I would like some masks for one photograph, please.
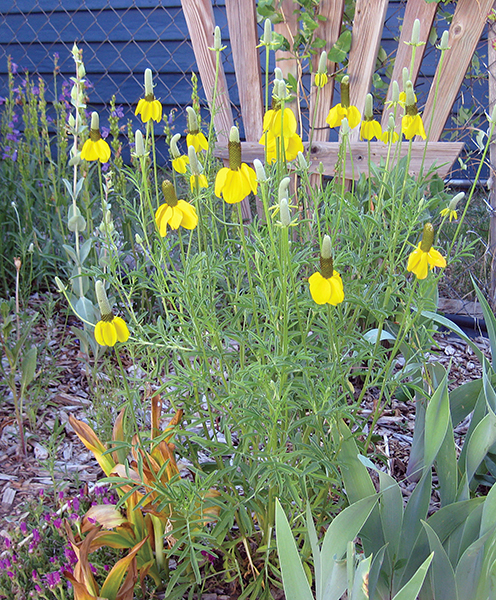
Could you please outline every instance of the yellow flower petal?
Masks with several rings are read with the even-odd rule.
[[[219,170],[217,174],[215,182],[215,195],[220,198],[222,197],[222,190],[225,184],[227,176],[229,172],[229,168],[224,167]]]
[[[179,200],[177,207],[182,213],[182,217],[181,226],[186,229],[191,230],[197,226],[198,222],[198,217],[195,208],[190,204],[183,200]]]
[[[188,156],[180,156],[172,160],[172,165],[174,170],[180,174],[184,174],[186,171],[186,166],[189,162],[189,160]]]
[[[410,255],[408,260],[407,269],[408,272],[412,272],[416,275],[418,279],[426,279],[428,272],[428,253],[421,250],[419,245]]]
[[[375,120],[370,121],[362,121],[360,131],[360,139],[372,140],[375,136],[378,140],[382,138],[382,129],[380,123]]]
[[[427,259],[431,269],[434,267],[439,267],[443,268],[447,265],[445,258],[441,255],[439,251],[438,251],[433,248],[431,248],[427,254],[428,258]]]
[[[347,116],[347,112],[345,108],[339,103],[330,109],[329,113],[326,119],[326,121],[331,128],[340,127],[343,119]]]
[[[357,127],[360,122],[361,118],[360,112],[358,111],[357,107],[353,106],[349,106],[346,110],[347,110],[347,116],[349,127],[352,129],[356,127]]]
[[[104,346],[114,346],[117,341],[117,335],[115,327],[112,322],[104,321],[100,320],[97,324],[95,328],[95,338],[98,344]]]
[[[162,105],[157,99],[149,100],[145,98],[141,98],[138,103],[135,112],[135,116],[140,115],[143,123],[145,123],[152,119],[156,121],[156,122],[160,122],[162,118]]]
[[[130,335],[127,325],[122,318],[117,316],[113,319],[112,323],[115,329],[118,342],[126,342]]]
[[[208,150],[208,142],[205,136],[202,132],[195,133],[197,134],[188,133],[186,138],[187,146],[192,146],[195,148],[195,152],[199,152],[202,150]]]
[[[315,302],[320,305],[327,303],[329,297],[331,293],[331,285],[327,279],[322,276],[318,271],[309,277],[310,291],[312,297]]]

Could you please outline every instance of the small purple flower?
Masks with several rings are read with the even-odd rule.
[[[32,532],[33,537],[33,541],[37,544],[39,543],[41,538],[40,535],[39,530],[36,528],[34,528]]]
[[[40,593],[42,592],[42,588],[37,584],[35,584],[35,588],[36,592]]]
[[[54,572],[48,573],[44,576],[47,584],[50,589],[52,589],[59,585],[61,582],[61,578],[59,570]]]
[[[67,545],[64,549],[64,553],[66,560],[68,560],[69,564],[73,565],[77,563],[77,557],[72,547],[67,547]]]
[[[17,74],[18,70],[18,66],[15,62],[11,62],[11,71],[13,75]]]
[[[7,573],[8,577],[12,578],[16,577],[15,576],[14,572],[10,571],[7,571]]]
[[[51,523],[51,515],[48,513],[47,513],[43,515],[43,517],[46,523]]]
[[[93,574],[97,574],[97,570],[95,566],[93,564],[89,563],[90,568]]]
[[[59,60],[59,53],[57,52],[55,52],[54,55],[53,54],[55,60]]]
[[[64,498],[64,494],[63,491],[59,491],[58,495],[58,499],[61,500],[65,499]]]
[[[33,581],[37,581],[39,580],[39,576],[36,570],[33,570],[32,573],[32,577]]]
[[[100,129],[101,137],[104,139],[106,139],[110,133],[110,129],[104,126],[103,125]]]
[[[0,560],[0,570],[6,570],[10,568],[11,567],[11,563],[8,557],[7,558]]]
[[[59,529],[61,527],[62,523],[62,519],[60,518],[56,518],[55,520],[54,518],[53,524],[56,529]]]
[[[103,568],[106,572],[110,571],[110,566],[108,565],[104,565]]]
[[[44,497],[44,490],[43,488],[39,490],[39,497],[42,498]]]
[[[11,541],[9,537],[4,537],[4,544],[7,549],[9,549],[11,546]]]
[[[114,117],[123,118],[124,116],[123,106],[118,106],[112,111],[111,116]]]
[[[5,103],[6,99],[5,97],[1,97],[0,95],[0,105],[3,105]]]
[[[78,498],[76,497],[71,501],[72,507],[72,508],[75,512],[79,511],[80,507],[80,504]]]
[[[110,163],[108,162],[102,164],[102,172],[105,173],[109,170],[110,166]]]
[[[216,557],[208,552],[202,549],[201,554],[203,556],[212,564],[215,562]]]
[[[27,526],[25,522],[23,520],[20,524],[20,529],[23,535],[26,535],[27,531]]]
[[[49,558],[49,562],[53,564],[57,562],[57,558],[52,556],[52,557]]]

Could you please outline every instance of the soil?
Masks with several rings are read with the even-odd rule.
[[[26,457],[19,453],[12,397],[6,385],[0,382],[0,392],[4,398],[0,406],[0,534],[4,520],[14,521],[22,516],[29,502],[37,497],[41,491],[51,489],[54,476],[59,490],[63,489],[66,495],[77,492],[83,483],[94,484],[103,474],[92,454],[85,449],[73,431],[68,421],[70,414],[82,419],[91,403],[91,395],[86,374],[86,366],[74,335],[69,332],[69,326],[78,326],[76,319],[63,317],[61,311],[53,320],[49,338],[53,352],[52,357],[58,368],[57,375],[46,389],[46,401],[40,406],[34,424],[27,417],[24,424],[28,435],[28,451]],[[375,451],[387,457],[388,472],[400,482],[406,499],[415,486],[404,481],[414,429],[415,403],[407,399],[398,399],[383,411],[375,430]],[[435,342],[430,351],[429,360],[438,361],[446,367],[450,366],[449,387],[453,388],[482,376],[482,367],[468,344],[450,333],[435,333]],[[201,596],[206,600],[230,600],[238,597],[231,587],[220,583],[211,593]],[[484,354],[490,358],[490,342],[482,336],[473,339]],[[35,329],[35,338],[47,340],[46,325],[40,320]],[[373,396],[364,401],[362,415],[373,414]],[[460,424],[454,432],[461,439],[468,429],[468,421]],[[37,310],[44,299],[35,295],[31,300],[32,310]],[[53,446],[53,431],[59,424],[61,428],[57,446]],[[437,499],[435,492],[432,499],[432,510],[436,508]],[[124,364],[125,368],[133,369],[133,365]]]

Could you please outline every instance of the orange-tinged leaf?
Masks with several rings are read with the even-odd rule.
[[[86,513],[83,518],[82,529],[83,532],[90,527],[86,527],[93,521],[107,529],[113,529],[126,522],[126,518],[121,513],[114,505],[93,505]]]
[[[106,475],[109,476],[112,470],[115,466],[115,463],[110,455],[106,455],[102,454],[108,449],[99,439],[89,425],[76,419],[71,415],[69,415],[69,421],[75,432],[84,444],[94,455]]]
[[[160,435],[160,429],[159,427],[163,404],[160,396],[161,395],[157,394],[152,397],[151,402],[151,437],[152,439]]]
[[[89,592],[84,584],[76,580],[72,574],[68,571],[64,571],[64,575],[71,583],[73,587],[74,591],[74,596],[75,600],[96,600],[99,598],[93,595]]]
[[[140,548],[147,542],[148,537],[147,537],[134,546],[127,556],[119,560],[110,571],[101,589],[100,594],[101,596],[110,600],[117,600],[117,596],[119,591],[119,587],[125,574],[132,566],[133,560],[135,562],[135,557]],[[128,597],[127,596],[123,596],[123,600]],[[135,564],[134,569],[136,569]]]
[[[121,527],[116,531],[100,531],[91,544],[91,552],[105,546],[117,549],[130,549],[136,544],[136,540],[131,530],[127,531],[125,527]]]
[[[124,441],[124,419],[126,408],[124,407],[120,412],[114,424],[113,430],[112,441]],[[124,463],[127,455],[125,448],[121,448],[112,452],[112,457],[116,463]]]
[[[175,414],[166,427],[164,431],[166,432],[172,429],[179,424],[182,419],[184,413],[183,409],[178,409]],[[165,438],[165,442],[169,442],[172,437],[172,435]]]

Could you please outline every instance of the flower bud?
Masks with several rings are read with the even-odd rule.
[[[255,169],[257,180],[259,183],[263,183],[268,181],[268,179],[264,168],[263,165],[259,159],[255,159],[253,164]]]
[[[394,115],[391,113],[390,112],[388,119],[388,124],[387,129],[390,131],[394,131],[396,126]]]
[[[440,43],[437,47],[439,50],[444,51],[448,50],[449,48],[448,44],[449,40],[449,31],[445,30],[442,35],[441,38]]]
[[[55,278],[55,282],[58,290],[60,293],[64,293],[66,289],[66,288],[59,277],[57,275]]]
[[[373,99],[372,94],[368,93],[366,96],[364,112],[364,119],[367,120],[373,120]]]
[[[319,61],[318,68],[317,72],[320,74],[323,74],[327,73],[327,53],[324,49],[321,54]]]
[[[196,112],[193,108],[188,106],[186,109],[187,113],[187,117],[188,129],[191,134],[195,134],[199,132],[198,118]]]
[[[279,67],[276,67],[274,70],[274,76],[275,80],[282,80],[284,79],[282,71]]]
[[[214,51],[218,51],[222,50],[222,44],[221,31],[219,26],[216,26],[214,32]]]
[[[90,125],[91,130],[96,131],[100,130],[99,129],[99,116],[97,112],[93,111],[91,114],[91,127]]]
[[[391,99],[394,104],[397,104],[399,101],[399,95],[400,95],[398,82],[395,79],[392,83],[392,90]]]
[[[181,136],[181,134],[177,133],[171,138],[170,143],[170,148],[171,154],[173,159],[179,158],[181,154],[177,145],[177,143],[179,140]]]
[[[424,225],[422,239],[420,246],[421,251],[425,252],[429,252],[431,250],[434,240],[434,228],[431,223],[427,223]]]
[[[136,244],[141,245],[143,244],[143,239],[137,232],[135,235],[135,240]]]
[[[279,203],[280,213],[280,222],[283,227],[289,227],[291,223],[291,217],[287,197],[282,197]]]
[[[272,41],[272,25],[270,19],[267,18],[264,23],[264,33],[262,39],[263,43],[266,45],[270,45]]]
[[[454,196],[450,202],[448,207],[450,211],[455,211],[457,207],[457,204],[465,197],[465,193],[464,192],[460,192]]]
[[[239,131],[237,127],[233,126],[230,131],[229,136],[228,148],[229,154],[229,168],[232,170],[238,170],[241,166],[241,145],[239,137]]]
[[[200,167],[195,149],[193,146],[189,146],[188,149],[188,153],[189,163],[191,170],[192,175],[200,176],[201,172]]]
[[[322,243],[321,254],[322,258],[328,259],[332,256],[331,247],[331,240],[330,236],[326,234],[323,238]]]
[[[350,106],[349,87],[349,77],[350,76],[346,75],[342,78],[340,87],[341,95],[341,103],[342,107],[347,108]]]
[[[415,46],[418,46],[420,41],[420,21],[419,19],[415,19],[412,31],[411,44]]]
[[[309,166],[309,165],[304,155],[300,150],[297,155],[298,164],[299,168],[303,170],[307,170]]]
[[[342,119],[341,125],[341,129],[340,131],[342,136],[346,136],[350,133],[350,129],[348,121],[348,120],[346,117]]]
[[[229,135],[229,142],[240,143],[239,132],[238,128],[236,126],[232,126]]]
[[[141,157],[145,156],[145,150],[143,136],[141,130],[136,130],[135,133],[135,155],[139,157]]]
[[[415,96],[414,94],[412,82],[408,80],[405,84],[406,104],[407,107],[416,105]]]
[[[145,96],[145,97],[149,96],[153,96],[153,81],[152,72],[150,68],[146,68],[144,74]]]
[[[178,205],[178,201],[174,186],[173,186],[172,182],[168,180],[164,180],[162,183],[162,190],[166,203],[171,207]]]
[[[112,312],[103,283],[98,279],[95,284],[95,292],[99,307],[100,312],[103,320],[106,317],[113,316]]]
[[[290,177],[286,177],[281,180],[281,181],[279,185],[278,194],[278,201],[280,202],[282,198],[287,197],[290,181]]]

